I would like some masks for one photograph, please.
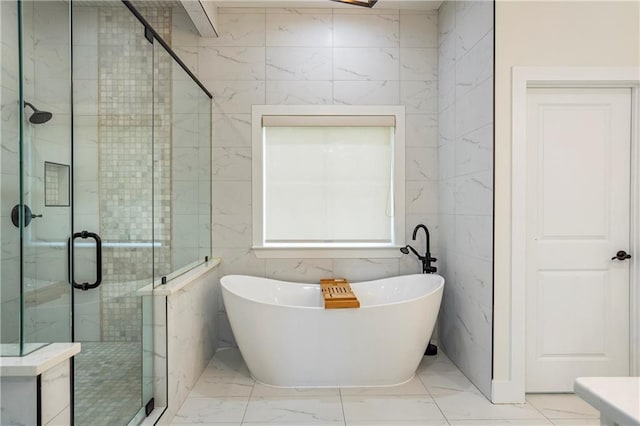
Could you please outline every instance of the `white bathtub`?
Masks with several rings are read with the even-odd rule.
[[[388,386],[400,384],[412,379],[432,333],[442,298],[444,278],[434,274],[417,274],[351,284],[353,290],[362,305],[357,309],[324,309],[319,284],[300,284],[247,276],[233,275],[222,277],[221,282],[224,302],[234,335],[244,359],[254,379],[267,385],[285,387],[339,387]]]

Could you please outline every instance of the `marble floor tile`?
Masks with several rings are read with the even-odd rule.
[[[452,426],[550,426],[554,424],[547,419],[502,419],[480,420],[449,420],[449,424]]]
[[[406,383],[397,386],[375,387],[357,387],[341,388],[340,391],[343,396],[351,396],[356,395],[363,396],[368,395],[372,396],[379,395],[429,395],[425,387],[422,382],[418,377],[415,377]]]
[[[415,421],[407,420],[379,421],[359,421],[347,422],[345,426],[449,426],[449,422],[444,419],[440,420],[419,420]]]
[[[242,426],[242,422],[204,422],[202,423],[198,423],[197,422],[198,426]],[[182,425],[185,423],[177,423],[173,422],[172,421],[171,426]]]
[[[214,356],[207,366],[203,374],[223,376],[227,376],[242,375],[246,377],[250,377],[250,374],[238,349],[236,348],[225,348],[216,352]]]
[[[402,385],[390,387],[361,388],[277,388],[257,383],[252,379],[239,351],[231,348],[218,351],[203,373],[173,421],[176,425],[194,423],[219,426],[308,425],[434,426],[438,425],[500,426],[504,425],[527,426],[590,426],[599,424],[599,413],[574,394],[529,394],[526,404],[491,404],[443,353],[435,357],[425,357],[419,367],[415,378]]]
[[[387,395],[385,396],[342,396],[344,414],[347,424],[355,424],[375,422],[381,423],[392,424],[396,421],[411,421],[416,422],[439,421],[446,420],[430,396],[395,396]]]
[[[308,397],[252,397],[249,402],[244,419],[244,423],[288,424],[302,425],[322,423],[325,424],[344,424],[344,419],[339,396],[332,396],[322,397],[310,396]]]
[[[599,417],[594,419],[593,418],[571,419],[555,419],[551,420],[553,425],[562,426],[588,426],[601,425]]]
[[[594,408],[575,394],[528,394],[526,397],[527,402],[536,408],[546,417],[550,419],[569,419],[592,418],[599,418],[599,411]]]
[[[262,383],[256,383],[251,394],[252,397],[284,397],[299,396],[303,397],[314,396],[339,396],[341,391],[337,388],[288,388],[276,387],[260,384]]]
[[[248,398],[242,397],[206,398],[188,397],[178,412],[173,420],[173,424],[195,424],[225,422],[241,422],[248,402]]]
[[[189,396],[194,397],[249,397],[253,389],[255,383],[253,379],[240,374],[232,376],[223,376],[204,373],[196,383]]]
[[[433,398],[445,417],[449,420],[463,420],[520,419],[544,419],[543,415],[531,405],[527,403],[523,404],[493,404],[477,391],[455,391],[439,392],[443,389],[441,387],[436,393],[432,393]]]

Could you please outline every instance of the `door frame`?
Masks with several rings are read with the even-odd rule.
[[[630,375],[640,375],[640,260],[640,195],[640,72],[640,68],[632,67],[593,68],[587,67],[512,67],[512,131],[511,176],[512,180],[511,195],[511,278],[509,381],[494,382],[493,396],[494,402],[520,402],[525,400],[526,384],[526,210],[527,131],[527,89],[536,87],[631,88],[631,150],[630,249],[634,255],[630,263]]]

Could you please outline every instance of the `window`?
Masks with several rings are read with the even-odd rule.
[[[253,247],[258,257],[397,257],[404,238],[404,106],[253,106]]]

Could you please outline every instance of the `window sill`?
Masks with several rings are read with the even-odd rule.
[[[252,249],[257,258],[318,258],[322,259],[339,258],[398,258],[403,255],[399,250],[401,246],[391,246],[333,247],[317,247],[301,246],[297,247],[289,246],[285,247],[265,246],[254,246]]]

